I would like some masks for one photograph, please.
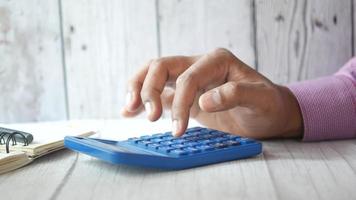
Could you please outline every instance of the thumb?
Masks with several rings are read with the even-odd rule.
[[[244,107],[248,107],[250,108],[262,106],[264,101],[268,98],[269,88],[266,84],[262,83],[247,83],[231,82],[227,82],[227,83],[206,92],[200,96],[199,101],[199,105],[202,110],[208,112],[214,112],[227,110],[233,108],[237,106]]]

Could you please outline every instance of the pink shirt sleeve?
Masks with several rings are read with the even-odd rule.
[[[303,141],[311,141],[326,140],[341,139],[356,138],[356,57],[351,60],[333,76],[324,77],[313,80],[299,82],[288,85],[288,87],[296,97],[300,107],[303,119],[304,132]]]

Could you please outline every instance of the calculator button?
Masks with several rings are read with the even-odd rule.
[[[216,149],[227,147],[228,145],[224,143],[216,143],[209,145],[213,147],[214,148],[218,148]]]
[[[194,142],[185,142],[183,143],[185,146],[189,146],[192,147],[197,145],[200,143]]]
[[[171,147],[178,148],[182,148],[187,147],[185,145],[181,144],[175,144],[171,145]]]
[[[136,143],[143,140],[140,139],[135,137],[136,138],[129,138],[127,141],[131,143]]]
[[[187,131],[195,131],[203,129],[200,127],[191,127],[193,128],[188,128]]]
[[[147,144],[147,147],[151,149],[158,149],[156,148],[160,147],[160,145],[156,143],[150,143],[152,144]]]
[[[208,133],[213,134],[219,133],[217,132],[219,131],[214,130],[213,130]]]
[[[198,153],[202,150],[192,147],[187,147],[182,150],[189,152],[190,153]]]
[[[175,144],[171,141],[167,140],[168,141],[161,141],[160,144],[163,145],[170,145]]]
[[[227,134],[223,136],[224,138],[233,139],[238,139],[242,137],[238,136],[229,134]]]
[[[159,146],[158,149],[159,151],[167,153],[174,149],[175,149],[175,148],[168,146]]]
[[[190,141],[194,141],[200,139],[198,137],[194,136],[188,136],[190,137],[186,137],[185,139]]]
[[[240,142],[238,141],[232,140],[230,140],[223,142],[229,146],[235,146],[240,144]]]
[[[186,155],[189,153],[180,149],[175,149],[171,151],[168,153],[175,155],[181,156],[182,155]]]
[[[189,131],[184,134],[186,134],[190,136],[199,136],[197,135],[202,134],[198,131]]]
[[[196,149],[200,149],[202,151],[206,151],[213,150],[213,147],[212,147],[208,145],[198,145],[200,146],[195,146]]]
[[[173,136],[169,135],[161,137],[162,141],[165,140],[169,140],[173,139]]]
[[[172,139],[171,142],[172,140],[173,144],[179,144],[184,142],[187,140],[181,139]]]
[[[212,135],[206,133],[200,136],[201,141],[202,140],[205,140],[203,139],[207,140],[213,137]]]
[[[208,144],[213,143],[213,141],[208,139],[205,139],[201,140],[197,140],[196,142],[203,144]]]
[[[184,139],[186,138],[191,136],[187,134],[184,134],[180,137]]]
[[[150,139],[152,137],[148,135],[143,135],[145,136],[141,136],[140,139],[146,140],[144,139]]]
[[[149,141],[156,143],[162,142],[162,139],[158,138],[154,138]]]
[[[212,130],[205,128],[207,129],[201,129],[200,132],[204,133],[208,133]]]
[[[213,131],[209,133],[213,135],[216,137],[222,136],[226,134],[219,131]]]
[[[228,140],[227,138],[223,138],[217,137],[219,138],[216,138],[210,139],[214,142],[222,142]]]
[[[140,140],[142,141],[138,141],[137,144],[145,146],[152,143],[151,141],[145,140]]]
[[[238,141],[242,144],[249,144],[254,142],[255,141],[247,138],[242,138]]]
[[[198,132],[200,133],[194,136],[198,137],[200,140],[202,136],[206,134],[204,133]]]
[[[183,148],[183,150],[188,152],[191,153],[197,153],[201,151],[202,150],[200,150],[196,148],[190,147],[185,147],[187,148]]]

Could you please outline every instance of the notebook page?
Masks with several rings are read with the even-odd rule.
[[[27,146],[25,146],[21,143],[17,143],[17,145],[12,146],[10,141],[10,152],[19,151],[25,152],[29,157],[34,158],[45,155],[54,151],[64,148],[64,136],[89,136],[94,134],[96,130],[87,128],[81,125],[82,123],[75,122],[69,121],[59,121],[55,122],[28,123],[14,124],[0,124],[1,127],[3,127],[17,130],[31,133],[35,139]],[[0,152],[4,152],[6,145],[0,145]]]
[[[80,125],[81,124],[69,121],[58,121],[56,122],[52,122],[30,123],[8,124],[0,124],[0,127],[3,127],[22,131],[30,133],[33,135],[34,139],[30,145],[40,144],[44,144],[63,140],[65,136],[69,135],[73,136],[92,131],[96,130],[91,130],[85,127]]]
[[[1,153],[0,151],[0,174],[19,168],[31,162],[33,160],[29,158],[28,158],[26,154],[22,152],[13,152],[6,154],[8,153]]]

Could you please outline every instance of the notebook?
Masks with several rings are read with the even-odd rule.
[[[72,122],[66,122],[52,122],[38,123],[16,124],[0,124],[0,127],[12,129],[29,133],[31,133],[33,137],[33,141],[25,146],[23,142],[18,142],[14,145],[12,142],[8,143],[9,153],[6,153],[6,144],[1,143],[0,148],[0,174],[17,169],[30,163],[35,159],[39,157],[64,148],[64,143],[63,141],[64,137],[69,135],[74,136],[89,136],[95,134],[95,131],[89,129]]]

